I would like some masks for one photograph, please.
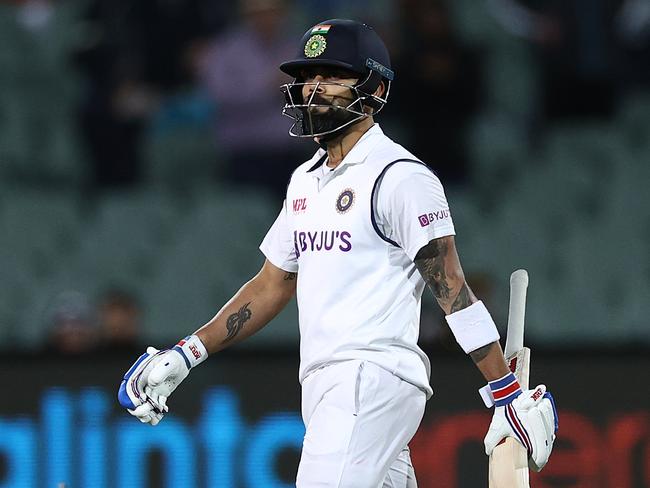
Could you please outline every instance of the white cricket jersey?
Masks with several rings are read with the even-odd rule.
[[[290,272],[297,272],[297,298],[299,313],[301,362],[299,376],[301,383],[311,372],[329,363],[358,359],[371,361],[431,395],[429,360],[418,346],[421,298],[425,284],[413,261],[417,252],[431,240],[455,233],[444,190],[439,180],[431,170],[405,149],[393,141],[375,124],[362,137],[334,171],[326,166],[326,152],[321,149],[308,161],[298,167],[291,177],[284,206],[259,248],[274,266]]]

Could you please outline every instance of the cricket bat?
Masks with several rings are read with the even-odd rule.
[[[528,284],[528,272],[524,269],[518,269],[510,275],[510,295],[506,344],[504,353],[510,369],[514,373],[523,389],[528,389],[529,384],[530,350],[523,345],[526,296]],[[507,438],[494,449],[489,459],[489,488],[529,488],[529,475],[527,453],[526,448],[513,438]]]

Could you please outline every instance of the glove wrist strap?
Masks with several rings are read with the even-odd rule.
[[[501,378],[489,382],[488,384],[494,400],[494,404],[498,407],[506,405],[510,403],[522,393],[521,388],[517,379],[513,373],[509,373]]]
[[[208,356],[208,352],[204,345],[198,336],[194,335],[189,335],[177,343],[173,348],[175,350],[180,353],[184,360],[189,370],[206,360]]]

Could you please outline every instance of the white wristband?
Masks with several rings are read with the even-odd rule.
[[[488,311],[481,300],[466,308],[458,311],[446,316],[446,319],[457,341],[465,353],[469,353],[483,346],[499,340],[500,337],[497,328]]]
[[[208,358],[208,352],[204,345],[198,336],[194,335],[190,335],[181,340],[178,344],[173,347],[173,349],[180,353],[183,357],[189,370],[190,369],[196,366]]]

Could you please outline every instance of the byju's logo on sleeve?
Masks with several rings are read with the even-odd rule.
[[[450,217],[450,212],[448,208],[441,210],[418,216],[419,224],[420,222],[421,227],[425,227],[436,221],[446,219]]]

